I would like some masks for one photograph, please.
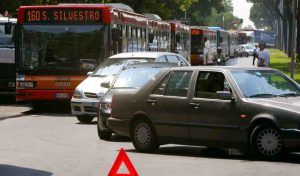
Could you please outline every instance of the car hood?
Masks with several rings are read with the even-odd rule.
[[[289,110],[293,111],[300,112],[300,97],[277,97],[275,98],[263,98],[265,99],[259,98],[248,98],[247,101],[257,104],[261,104],[262,105],[274,107],[282,109]]]
[[[113,76],[107,77],[90,77],[92,76],[88,77],[77,86],[76,89],[81,90],[84,92],[89,92],[98,94],[100,93],[104,93],[109,89],[107,88],[101,87],[101,83],[109,81],[112,82],[113,80]]]

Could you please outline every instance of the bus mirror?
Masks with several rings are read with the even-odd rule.
[[[120,29],[116,28],[112,28],[112,40],[115,41],[119,41],[121,38],[121,33]]]
[[[12,34],[12,23],[10,22],[6,22],[5,25],[5,34]]]
[[[180,42],[180,34],[176,34],[176,41],[177,43]]]
[[[149,32],[148,37],[149,43],[153,43],[154,38],[154,34],[150,33]]]

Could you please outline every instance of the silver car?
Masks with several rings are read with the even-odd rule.
[[[166,52],[134,52],[130,53],[121,53],[110,57],[103,62],[94,72],[88,73],[89,77],[87,78],[78,85],[74,91],[71,101],[71,106],[72,114],[76,116],[79,121],[83,123],[88,123],[92,121],[94,117],[98,116],[98,104],[103,94],[107,92],[108,88],[101,87],[101,83],[108,82],[112,82],[114,78],[121,69],[126,65],[141,62],[166,62],[177,63],[182,66],[190,66],[189,62],[181,56],[177,54]]]

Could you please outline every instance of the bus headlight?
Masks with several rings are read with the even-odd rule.
[[[18,81],[18,88],[35,88],[36,86],[36,82],[34,81]]]

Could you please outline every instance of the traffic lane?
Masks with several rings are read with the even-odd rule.
[[[277,162],[257,161],[248,156],[231,154],[226,150],[208,149],[202,147],[173,145],[166,145],[161,147],[157,153],[149,154],[137,153],[134,148],[129,139],[119,136],[114,136],[111,141],[107,141],[99,140],[97,133],[95,122],[91,124],[82,124],[77,122],[76,118],[68,114],[29,114],[19,118],[9,119],[0,122],[0,140],[2,143],[0,146],[0,163],[12,166],[28,168],[32,168],[56,175],[107,175],[109,172],[116,158],[120,148],[124,148],[139,175],[226,175],[262,175],[298,175],[299,171],[300,155],[297,154],[291,155]],[[126,170],[123,165],[120,170],[121,172]]]
[[[233,58],[229,59],[226,63],[227,66],[232,66],[247,67],[251,67],[251,66],[255,67],[256,67],[257,63],[257,59],[256,58],[254,66],[253,65],[253,56],[248,56],[250,57],[241,57]]]

